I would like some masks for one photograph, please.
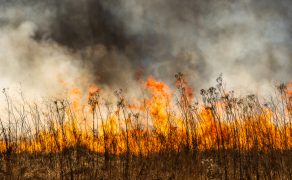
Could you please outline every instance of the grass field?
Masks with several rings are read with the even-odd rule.
[[[183,74],[179,73],[175,75],[176,89],[172,89],[165,84],[150,77],[141,87],[146,95],[135,101],[128,99],[122,90],[114,91],[115,99],[108,99],[103,96],[103,90],[93,86],[84,94],[78,87],[69,92],[68,98],[51,100],[40,103],[28,102],[23,96],[17,100],[9,95],[8,90],[2,89],[6,102],[1,114],[0,128],[1,132],[0,147],[1,152],[0,175],[3,179],[292,179],[292,93],[291,84],[282,84],[277,87],[277,93],[272,97],[267,97],[265,101],[252,94],[244,96],[236,96],[234,92],[225,90],[222,76],[218,77],[216,86],[196,93],[191,89]]]

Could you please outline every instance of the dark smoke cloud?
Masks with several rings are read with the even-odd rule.
[[[109,86],[127,86],[132,85],[138,71],[144,76],[151,74],[169,83],[173,81],[173,76],[176,72],[181,71],[187,74],[190,81],[196,89],[210,84],[219,74],[223,73],[227,83],[239,89],[248,86],[252,89],[264,89],[273,80],[288,81],[292,79],[292,46],[291,42],[292,26],[292,3],[288,0],[259,0],[255,1],[247,0],[236,1],[226,0],[217,1],[213,0],[185,0],[181,1],[173,0],[148,1],[142,0],[47,0],[39,1],[35,0],[7,1],[1,0],[0,24],[1,28],[17,29],[22,23],[28,21],[36,26],[32,33],[32,40],[38,43],[48,43],[55,46],[74,60],[72,68],[78,70],[85,69],[95,82]],[[33,64],[31,68],[39,66]]]

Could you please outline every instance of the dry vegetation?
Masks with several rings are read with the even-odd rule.
[[[115,92],[116,102],[110,102],[102,97],[102,91],[95,87],[90,88],[86,104],[82,103],[80,90],[74,89],[71,95],[75,98],[45,102],[41,104],[29,103],[23,98],[17,101],[10,97],[7,90],[3,89],[3,93],[6,99],[6,107],[2,107],[5,113],[1,114],[0,128],[1,132],[0,147],[1,152],[0,175],[3,179],[292,179],[292,94],[291,85],[278,85],[277,97],[270,98],[268,102],[261,103],[257,96],[235,97],[234,92],[225,90],[222,81],[222,77],[217,78],[217,85],[206,90],[201,90],[200,95],[194,96],[182,73],[175,75],[177,89],[175,93],[166,85],[151,78],[143,85],[148,94],[138,102],[132,103],[126,98],[121,90]],[[200,96],[200,100],[195,100]]]

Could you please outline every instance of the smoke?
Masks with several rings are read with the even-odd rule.
[[[236,89],[244,89],[264,91],[270,84],[272,80],[287,81],[291,80],[292,76],[291,43],[291,28],[292,4],[288,1],[211,1],[155,1],[129,0],[125,2],[121,0],[121,7],[115,6],[113,12],[126,24],[128,29],[126,32],[137,36],[151,34],[160,38],[154,38],[155,43],[148,45],[153,50],[149,53],[153,55],[151,60],[147,62],[151,66],[147,66],[149,71],[165,79],[173,74],[177,71],[181,71],[188,74],[190,79],[195,86],[208,86],[220,73],[224,74],[225,81]],[[107,8],[112,9],[111,4],[108,4]]]
[[[79,65],[79,61],[76,59],[72,59],[73,55],[67,50],[58,46],[58,45],[52,42],[37,42],[32,39],[37,27],[31,22],[22,22],[17,28],[5,27],[0,30],[0,47],[1,51],[0,55],[1,63],[0,69],[1,75],[0,80],[0,86],[3,88],[11,88],[15,90],[16,88],[29,94],[29,96],[45,96],[56,95],[64,90],[74,84],[78,85],[78,80],[82,81],[82,76],[88,72],[83,72]]]
[[[226,83],[233,89],[253,91],[266,91],[272,81],[290,81],[292,77],[292,40],[291,35],[292,3],[288,0],[272,1],[274,0],[258,1],[244,0],[238,1],[224,0],[220,1],[210,0],[203,1],[195,0],[185,0],[181,1],[169,0],[152,1],[138,0],[71,0],[39,1],[35,0],[13,1],[2,1],[0,9],[0,46],[1,50],[0,59],[0,87],[8,87],[12,84],[18,83],[33,93],[53,94],[62,90],[62,84],[79,85],[94,82],[102,86],[110,88],[127,87],[135,87],[137,79],[152,75],[171,84],[174,80],[174,74],[180,71],[186,74],[188,79],[196,90],[211,85],[219,74],[223,73]]]

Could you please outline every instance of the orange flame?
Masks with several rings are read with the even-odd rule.
[[[117,154],[125,153],[129,147],[132,154],[146,154],[150,152],[154,153],[166,150],[180,151],[185,143],[189,143],[191,148],[197,148],[198,150],[221,149],[239,149],[247,151],[256,149],[257,150],[267,151],[272,148],[277,150],[292,149],[291,125],[291,118],[289,118],[289,114],[263,107],[259,104],[254,105],[248,100],[243,102],[235,100],[231,102],[219,99],[214,102],[213,106],[207,107],[198,105],[196,109],[189,110],[186,114],[177,112],[179,108],[173,102],[173,90],[163,82],[155,80],[153,77],[149,77],[144,85],[145,89],[149,92],[148,97],[140,100],[142,105],[132,104],[126,104],[123,116],[118,113],[119,108],[109,110],[108,114],[104,116],[95,112],[96,105],[103,107],[106,105],[98,98],[102,90],[95,85],[91,85],[88,89],[88,104],[82,101],[83,94],[80,88],[73,88],[69,93],[72,102],[72,106],[59,107],[56,102],[57,112],[48,111],[42,120],[48,122],[46,128],[38,130],[35,136],[29,139],[24,138],[20,141],[5,143],[5,139],[0,141],[0,151],[6,151],[10,145],[17,152],[41,152],[45,153],[54,152],[59,152],[65,149],[78,146],[83,147],[96,152],[102,152],[109,151],[110,153]],[[193,98],[191,89],[185,79],[180,79],[177,83],[178,89],[183,87],[188,98]],[[101,130],[98,137],[90,133],[93,128],[89,124],[94,121],[99,122],[97,129]],[[292,83],[288,83],[287,93],[292,97]],[[122,123],[124,119],[128,126],[126,130]],[[184,122],[186,118],[188,121],[188,125]],[[186,134],[186,127],[190,130]],[[144,125],[147,120],[147,129]],[[138,113],[132,113],[133,110]]]

